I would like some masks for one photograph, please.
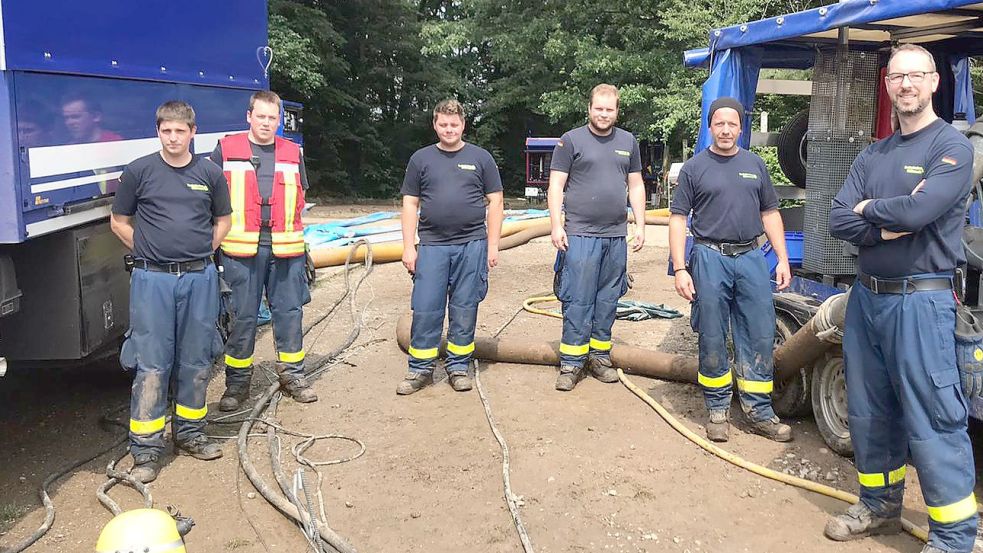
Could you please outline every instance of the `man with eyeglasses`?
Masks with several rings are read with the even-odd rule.
[[[830,234],[859,246],[857,279],[848,301],[843,347],[846,370],[850,430],[860,485],[860,502],[828,522],[824,534],[838,542],[901,531],[901,515],[907,459],[916,467],[929,516],[929,540],[922,553],[967,553],[973,550],[978,522],[973,453],[967,430],[967,404],[960,386],[954,339],[956,306],[953,291],[954,268],[965,262],[961,241],[966,198],[971,186],[973,155],[969,140],[933,112],[932,97],[940,82],[932,55],[920,46],[906,44],[894,50],[888,63],[886,86],[900,125],[895,134],[866,148],[855,160],[830,212]]]
[[[211,155],[211,160],[223,167],[229,186],[233,209],[232,228],[220,247],[225,279],[231,288],[234,317],[225,352],[226,389],[219,403],[220,411],[236,411],[248,400],[251,380],[258,311],[264,291],[270,306],[277,357],[275,365],[283,391],[301,404],[313,402],[318,399],[305,377],[302,323],[304,306],[311,298],[306,275],[306,253],[301,216],[308,184],[302,153],[297,144],[276,135],[280,120],[281,100],[275,92],[260,90],[251,96],[246,116],[250,128],[247,132],[230,135],[221,139]]]

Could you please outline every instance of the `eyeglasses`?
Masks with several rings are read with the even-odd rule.
[[[901,84],[906,76],[912,84],[919,84],[923,82],[926,76],[936,72],[934,71],[912,71],[914,72],[902,73],[888,73],[885,78],[889,83],[894,85]]]

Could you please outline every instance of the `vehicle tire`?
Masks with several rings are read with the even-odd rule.
[[[777,156],[780,167],[788,179],[796,186],[800,188],[806,188],[806,173],[807,151],[806,136],[809,120],[809,110],[803,110],[795,115],[778,134]]]
[[[820,434],[830,449],[841,455],[852,456],[853,452],[849,431],[846,386],[843,357],[827,355],[816,361],[812,384],[812,407]]]
[[[772,394],[772,404],[777,415],[782,418],[797,418],[805,416],[812,411],[811,392],[811,383],[812,373],[811,368],[799,369],[799,374],[782,382],[776,382]],[[781,345],[797,331],[800,327],[793,318],[779,313],[776,319],[775,348]]]

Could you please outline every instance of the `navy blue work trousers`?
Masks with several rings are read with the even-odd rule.
[[[274,338],[277,354],[277,361],[284,375],[290,379],[304,376],[303,319],[303,305],[309,303],[311,298],[306,272],[304,256],[280,258],[274,256],[270,245],[260,245],[256,255],[248,257],[222,256],[225,280],[232,290],[231,305],[234,314],[232,327],[225,347],[226,385],[248,383],[251,379],[258,313],[265,288],[272,318]]]
[[[206,423],[206,391],[212,364],[222,351],[222,342],[217,327],[219,308],[219,290],[217,269],[209,263],[203,271],[176,274],[137,269],[132,272],[130,286],[130,328],[120,354],[120,362],[125,368],[136,371],[131,393],[130,416],[130,449],[132,454],[160,453],[163,448],[165,421],[171,399],[175,404],[172,428],[175,441],[185,442],[202,434]]]
[[[916,468],[929,516],[930,536],[929,543],[945,551],[967,553],[973,549],[978,518],[974,493],[975,475],[973,452],[967,430],[967,404],[961,389],[955,354],[955,300],[951,290],[917,292],[906,294],[876,294],[858,282],[853,288],[848,301],[843,343],[850,431],[860,486],[860,500],[880,516],[895,516],[901,513],[907,461],[911,461]]]
[[[773,355],[775,328],[775,315],[769,271],[762,252],[757,248],[735,256],[727,256],[705,245],[695,243],[690,256],[690,271],[697,294],[691,305],[691,323],[693,330],[699,333],[699,383],[703,391],[707,408],[712,411],[724,411],[730,407],[735,372],[741,407],[752,421],[763,421],[775,416],[771,402],[773,386]],[[732,374],[727,349],[728,328],[731,332],[734,345],[734,365]]]
[[[612,329],[615,320],[618,300],[627,292],[627,243],[625,237],[603,237],[568,235],[568,247],[566,251],[558,251],[554,267],[555,274],[554,292],[562,305],[563,323],[560,347],[560,365],[583,368],[588,356],[610,357]]]
[[[412,323],[408,363],[410,372],[431,374],[435,367],[439,349],[445,312],[448,320],[446,369],[448,373],[466,373],[474,350],[474,336],[479,303],[485,298],[488,290],[487,239],[479,239],[460,244],[446,245],[419,245],[411,299]]]

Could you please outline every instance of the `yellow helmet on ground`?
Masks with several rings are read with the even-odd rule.
[[[103,529],[99,536],[95,549],[96,553],[186,553],[185,545],[176,520],[163,510],[143,508],[124,512],[113,518]]]

